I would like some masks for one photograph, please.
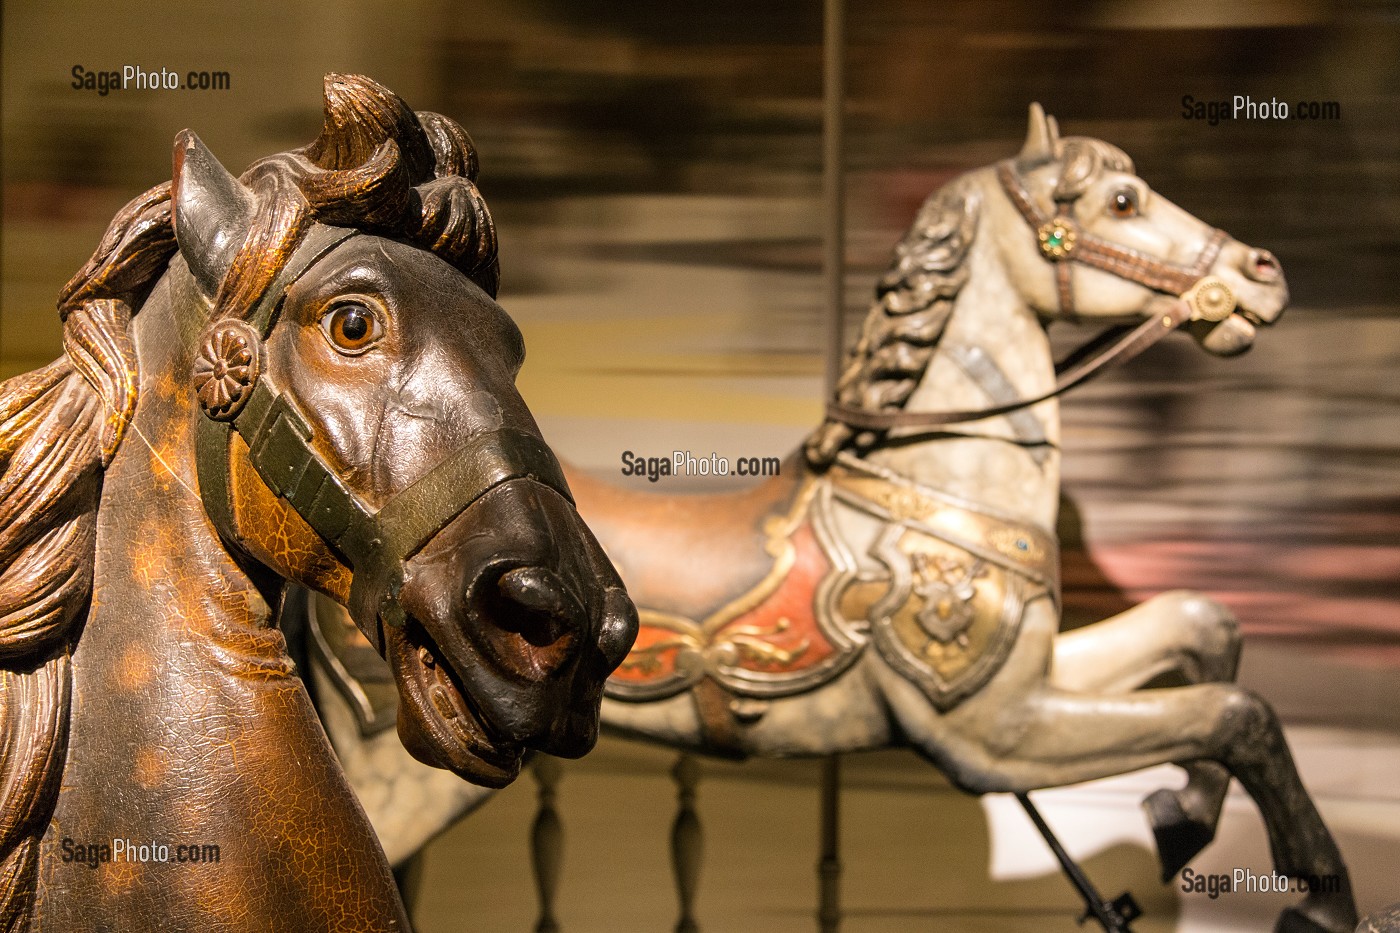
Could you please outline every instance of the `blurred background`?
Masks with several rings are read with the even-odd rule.
[[[1294,296],[1291,311],[1240,360],[1209,359],[1183,337],[1076,393],[1066,405],[1067,602],[1072,622],[1101,617],[1168,587],[1199,587],[1233,606],[1248,633],[1243,680],[1275,703],[1352,866],[1364,908],[1400,898],[1400,291],[1394,266],[1400,234],[1400,3],[1312,0],[1084,2],[863,0],[848,10],[848,327],[858,326],[875,279],[923,198],[956,174],[1014,153],[1024,135],[1026,104],[1039,99],[1067,133],[1102,137],[1127,150],[1145,179],[1188,211],[1281,258]],[[3,2],[0,378],[38,367],[61,352],[54,298],[124,202],[169,175],[172,137],[190,126],[232,170],[316,136],[324,72],[363,71],[420,108],[452,115],[475,137],[502,244],[502,303],[522,326],[530,355],[520,383],[549,440],[565,458],[618,480],[619,454],[785,455],[819,418],[824,360],[820,289],[821,16],[817,0],[713,0],[705,4],[595,0],[191,5],[168,2]],[[1048,863],[1011,864],[1006,847],[1039,845],[996,829],[1010,817],[955,793],[907,754],[864,756],[847,768],[848,929],[1070,929],[1073,898]],[[609,742],[565,773],[564,818],[570,834],[560,906],[568,930],[663,929],[672,913],[664,844],[671,808],[664,753]],[[706,929],[810,929],[816,852],[813,763],[708,764],[701,797],[710,850],[699,908]],[[525,842],[531,791],[517,787],[438,842],[429,857],[419,922],[423,930],[528,928],[533,911]],[[1267,898],[1207,900],[1157,885],[1141,826],[1071,840],[1093,869],[1151,901],[1149,929],[1263,929],[1276,904]],[[1229,99],[1339,102],[1340,120],[1221,122],[1182,119],[1182,98]],[[74,90],[74,67],[101,72],[124,67],[228,73],[226,91]],[[1218,861],[1268,868],[1256,817],[1232,798]],[[1086,807],[1141,823],[1131,783],[1062,799],[1063,819],[1087,827]]]

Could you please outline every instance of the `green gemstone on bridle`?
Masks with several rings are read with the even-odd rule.
[[[1056,220],[1047,222],[1039,228],[1038,235],[1041,248],[1047,257],[1056,260],[1065,258],[1074,247],[1076,237],[1073,227],[1065,221]]]

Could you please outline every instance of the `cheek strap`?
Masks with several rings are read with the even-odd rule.
[[[1235,308],[1234,294],[1221,279],[1206,275],[1218,256],[1228,236],[1223,231],[1215,228],[1191,266],[1181,266],[1085,233],[1072,218],[1062,213],[1050,218],[1041,211],[1022,183],[1010,161],[1003,161],[996,166],[997,178],[1009,200],[1035,234],[1042,255],[1055,269],[1056,289],[1061,312],[1072,316],[1076,312],[1070,273],[1072,263],[1080,263],[1161,293],[1180,298],[1190,304],[1193,320],[1224,320]]]

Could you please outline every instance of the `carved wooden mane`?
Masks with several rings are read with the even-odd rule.
[[[877,410],[902,407],[920,382],[942,336],[957,297],[968,277],[966,261],[976,233],[979,208],[978,195],[959,178],[929,197],[896,249],[894,262],[881,279],[858,340],[837,385],[836,396],[841,404]],[[806,441],[808,463],[823,469],[845,448],[867,449],[879,439],[873,432],[858,432],[841,421],[826,419]]]

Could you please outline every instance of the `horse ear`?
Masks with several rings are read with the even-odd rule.
[[[252,193],[224,168],[192,131],[185,130],[176,136],[173,160],[172,217],[177,244],[203,294],[212,299],[251,227],[256,203]]]
[[[1050,161],[1054,156],[1054,144],[1058,131],[1046,116],[1042,107],[1037,101],[1030,104],[1027,137],[1017,158],[1024,169]]]

